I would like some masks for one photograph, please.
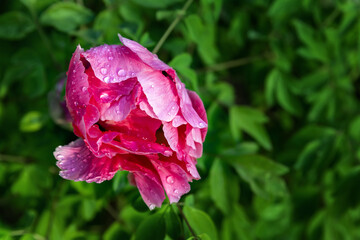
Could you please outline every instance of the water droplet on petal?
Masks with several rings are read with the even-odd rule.
[[[108,58],[109,61],[112,61],[113,59],[112,55],[111,57],[110,55]]]
[[[65,157],[61,154],[57,154],[56,157],[58,160],[63,160],[64,158]]]
[[[126,75],[125,70],[121,69],[117,72],[117,73],[119,77],[124,77]]]
[[[154,84],[151,84],[151,87],[154,88]]]
[[[76,72],[75,68],[73,71],[74,75]]]
[[[76,171],[76,168],[72,168],[71,171],[74,172]]]
[[[107,73],[107,69],[105,68],[101,68],[100,72],[104,75]]]
[[[172,191],[176,194],[180,193],[179,192],[177,189],[175,189]]]
[[[172,184],[174,183],[174,180],[172,176],[168,176],[166,179],[167,183]]]
[[[156,207],[155,206],[154,204],[150,204],[149,207],[150,210],[152,210]]]
[[[88,87],[82,87],[82,91],[85,92],[86,92],[87,88]]]
[[[204,123],[200,122],[199,125],[200,128],[202,128],[206,125]]]
[[[175,110],[175,106],[174,106],[170,109]]]
[[[75,101],[74,104],[76,106],[78,106],[78,102]]]
[[[106,93],[102,93],[100,96],[101,99],[108,97],[108,94]]]
[[[178,89],[180,90],[182,88],[180,83],[178,84],[177,85]]]
[[[120,110],[116,110],[116,113],[119,114],[120,114]]]
[[[103,80],[105,83],[109,83],[110,78],[108,76],[103,79]]]

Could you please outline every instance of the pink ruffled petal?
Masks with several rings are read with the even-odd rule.
[[[139,93],[139,88],[135,88],[130,95],[124,95],[119,98],[119,99],[112,102],[108,105],[105,105],[105,107],[101,107],[101,114],[100,119],[103,121],[115,121],[119,122],[125,119],[132,110],[135,109],[136,105],[135,104],[135,100]]]
[[[120,41],[134,53],[145,63],[151,67],[157,70],[166,70],[170,68],[170,67],[159,59],[156,54],[151,53],[150,51],[136,42],[123,37],[119,34],[118,36],[119,36]]]
[[[184,84],[180,81],[178,77],[176,76],[175,78],[177,90],[180,100],[180,104],[181,112],[183,116],[188,123],[194,127],[199,128],[207,128],[207,122],[204,121],[198,114],[195,110]]]
[[[81,54],[85,51],[79,45],[73,55],[71,60],[67,74],[68,75],[66,87],[66,100],[67,106],[74,121],[81,121],[79,120],[84,114],[85,110],[84,106],[88,103],[90,98],[88,93],[82,89],[88,89],[88,84],[87,75],[84,73],[85,69],[81,60],[80,59]],[[78,94],[82,92],[84,94]]]
[[[132,181],[136,184],[142,197],[144,201],[148,206],[151,210],[155,208],[155,206],[160,207],[165,198],[164,190],[163,189],[160,178],[150,161],[150,157],[156,158],[153,156],[145,156],[127,155],[122,159],[121,164],[121,168],[131,173],[130,177]]]
[[[170,203],[178,202],[181,196],[190,191],[190,186],[188,182],[186,172],[179,166],[171,162],[160,161],[152,160],[152,163],[157,170],[161,180],[163,186],[168,196]]]
[[[160,208],[165,198],[164,190],[163,189],[160,183],[149,177],[143,174],[138,172],[134,172],[133,174],[135,183],[144,201],[151,211],[152,210],[156,207],[155,206]]]
[[[68,145],[59,147],[55,150],[54,155],[57,160],[57,166],[61,169],[60,176],[66,179],[71,180],[78,181],[95,182],[100,183],[106,180],[110,180],[119,169],[120,166],[118,158],[113,158],[111,159],[106,157],[100,158],[95,157],[87,147],[82,139],[78,139]]]
[[[143,71],[137,75],[139,83],[142,87],[143,91],[147,98],[149,104],[158,118],[159,119],[166,122],[170,121],[175,117],[179,110],[178,99],[172,82],[159,71]]]
[[[145,69],[150,67],[142,63],[142,62],[137,55],[124,46],[114,45],[108,45],[104,44],[104,45],[97,47],[91,49],[82,54],[89,63],[94,71],[95,76],[99,79],[105,83],[115,83],[123,81],[136,76],[136,74]]]
[[[203,103],[197,93],[189,90],[187,90],[189,96],[195,111],[196,111],[201,119],[205,121],[204,122],[208,123],[205,107],[204,107]],[[197,139],[196,141],[200,143],[203,142],[204,142],[206,136],[207,130],[207,128],[201,128],[201,135],[202,139]]]

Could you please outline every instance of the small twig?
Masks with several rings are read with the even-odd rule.
[[[180,208],[179,204],[176,204],[176,205],[178,208],[181,216],[184,220],[191,234],[192,234],[195,239],[196,240],[200,239],[197,236],[197,235],[190,225],[186,217],[183,212],[181,206]]]
[[[4,162],[17,163],[24,163],[28,162],[28,159],[25,158],[20,156],[14,156],[10,155],[0,154],[0,162]]]
[[[250,57],[233,60],[226,62],[215,64],[205,68],[197,70],[199,71],[197,72],[209,72],[220,71],[232,68],[234,68],[245,65],[261,60],[268,58],[270,57],[268,56],[264,55],[266,56],[260,56]]]
[[[168,37],[173,30],[186,13],[186,12],[188,8],[191,4],[193,0],[188,0],[183,7],[174,20],[170,25],[159,41],[155,47],[152,52],[155,54],[157,53]]]

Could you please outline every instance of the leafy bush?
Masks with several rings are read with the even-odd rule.
[[[101,1],[89,0],[63,1],[55,0],[2,1],[0,20],[0,137],[0,239],[168,239],[215,239],[360,239],[360,194],[357,189],[360,179],[360,99],[360,33],[360,2],[353,0],[322,0],[318,1],[266,0],[239,1],[233,0],[105,0]],[[209,121],[209,129],[202,158],[197,161],[202,179],[191,184],[192,190],[176,205],[164,204],[162,208],[149,212],[135,187],[129,185],[125,172],[118,172],[113,180],[99,184],[67,181],[59,177],[52,153],[57,146],[74,140],[75,136],[60,119],[53,92],[58,81],[64,77],[72,54],[79,43],[86,49],[103,44],[119,44],[117,32],[157,52],[160,58],[174,67],[187,87],[198,92],[205,104]]]

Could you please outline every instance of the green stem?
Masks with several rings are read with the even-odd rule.
[[[3,162],[18,163],[24,163],[28,162],[28,159],[25,158],[20,156],[14,156],[10,155],[0,154],[0,162],[5,161]]]
[[[176,205],[178,208],[181,216],[184,220],[190,232],[193,236],[195,240],[196,240],[200,239],[197,237],[197,235],[190,225],[190,224],[187,219],[185,215],[182,210],[182,208],[178,205],[180,204],[176,204]]]
[[[233,60],[226,62],[215,64],[210,66],[203,69],[197,70],[200,72],[211,72],[224,70],[241,66],[249,64],[263,59],[270,58],[270,56],[257,56],[253,57],[250,57]]]
[[[188,0],[183,7],[180,12],[181,13],[178,13],[176,18],[174,20],[170,25],[159,41],[155,47],[152,52],[155,54],[157,53],[168,37],[173,30],[183,17],[191,4],[193,0]]]

